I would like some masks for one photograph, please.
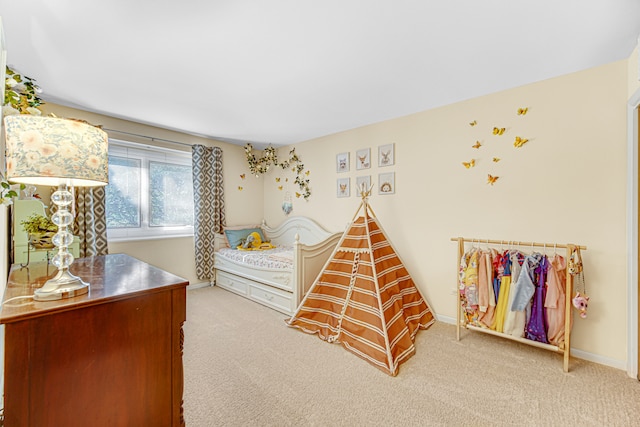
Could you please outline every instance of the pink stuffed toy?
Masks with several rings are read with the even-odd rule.
[[[580,292],[577,292],[575,297],[572,300],[573,306],[580,311],[580,317],[582,318],[586,318],[587,316],[587,312],[589,297],[586,295],[581,295]]]

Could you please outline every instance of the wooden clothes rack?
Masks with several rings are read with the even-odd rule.
[[[458,252],[456,270],[456,283],[457,305],[456,336],[457,340],[460,341],[460,328],[463,326],[468,329],[497,336],[540,348],[563,354],[564,361],[563,368],[564,372],[569,372],[570,344],[571,320],[572,312],[573,278],[568,269],[566,269],[565,310],[565,326],[564,342],[559,346],[544,343],[510,335],[487,328],[476,326],[467,322],[466,316],[462,316],[462,299],[459,287],[459,269],[462,258],[465,254],[465,242],[476,244],[498,245],[510,247],[516,246],[529,247],[533,248],[537,247],[566,249],[566,260],[568,261],[575,249],[586,250],[586,246],[571,244],[546,243],[481,239],[457,237],[450,240],[458,242]]]

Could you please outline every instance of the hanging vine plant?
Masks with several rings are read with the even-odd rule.
[[[300,191],[296,193],[296,197],[303,197],[306,201],[311,194],[309,186],[309,179],[305,177],[310,173],[304,171],[305,167],[301,160],[295,152],[295,147],[289,151],[289,158],[282,162],[278,163],[277,154],[275,148],[270,146],[265,149],[262,157],[257,157],[253,152],[253,147],[249,142],[245,146],[245,152],[250,171],[256,177],[267,172],[271,166],[281,167],[284,171],[290,168],[297,175],[294,181],[299,187]]]
[[[8,66],[6,68],[5,93],[3,103],[3,116],[19,114],[42,115],[40,107],[43,103],[39,96],[41,89],[37,85],[34,79],[20,74]]]

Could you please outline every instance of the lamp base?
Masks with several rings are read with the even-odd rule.
[[[39,301],[51,301],[74,297],[83,295],[89,292],[89,284],[83,281],[79,277],[75,276],[68,271],[68,269],[60,269],[56,275],[50,279],[40,288],[34,292],[34,300]]]

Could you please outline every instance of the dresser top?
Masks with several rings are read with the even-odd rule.
[[[50,278],[57,274],[57,268],[44,262],[32,263],[23,268],[16,264],[11,268],[0,314],[0,323],[10,323],[31,318],[129,298],[148,293],[158,292],[188,286],[188,281],[130,256],[122,254],[109,254],[109,255],[89,257],[77,259],[70,267],[70,272],[90,284],[89,294],[53,301],[34,301],[30,296]]]

